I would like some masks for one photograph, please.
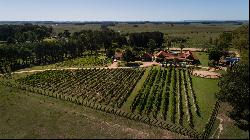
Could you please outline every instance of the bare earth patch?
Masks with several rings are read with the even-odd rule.
[[[109,66],[107,67],[111,68],[117,68],[118,66],[118,62],[114,62]]]
[[[220,78],[221,76],[221,74],[216,72],[210,71],[198,70],[194,70],[192,74],[195,76],[206,78]]]
[[[144,64],[139,66],[142,67],[149,67],[155,65],[161,65],[159,63],[155,62],[141,62]]]

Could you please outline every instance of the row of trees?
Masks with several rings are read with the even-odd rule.
[[[53,63],[65,60],[82,56],[86,51],[91,53],[90,55],[96,54],[97,56],[99,48],[105,48],[105,50],[112,49],[112,46],[119,47],[127,43],[124,40],[125,37],[121,36],[119,33],[109,30],[94,31],[88,30],[84,30],[79,32],[76,32],[72,34],[67,31],[65,31],[57,36],[57,38],[49,39],[44,39],[48,36],[43,36],[42,40],[35,40],[31,41],[27,39],[24,41],[20,41],[17,39],[13,39],[16,41],[5,43],[0,45],[0,69],[2,73],[6,71],[6,66],[10,66],[13,70],[33,65],[41,65]],[[18,28],[15,26],[6,26],[9,28]],[[3,36],[2,40],[7,39],[6,37],[4,38],[4,34],[0,34]],[[20,32],[14,33],[19,34]],[[20,28],[24,26],[23,24]],[[31,26],[30,24],[26,26]]]
[[[161,47],[163,42],[163,33],[159,32],[151,32],[133,33],[128,36],[122,35],[118,32],[111,30],[104,26],[99,31],[85,30],[78,32],[71,33],[67,30],[61,33],[56,36],[52,34],[53,30],[44,26],[41,26],[29,24],[23,25],[0,25],[0,40],[8,42],[0,45],[1,52],[0,59],[0,69],[1,73],[5,72],[9,66],[13,70],[34,65],[41,65],[54,63],[62,61],[66,59],[70,59],[83,56],[84,53],[89,52],[88,54],[97,56],[99,52],[103,47],[108,58],[114,56],[115,50],[117,48],[130,48],[125,50],[126,52],[128,61],[133,60],[133,56],[138,56],[138,48],[144,50],[148,48],[153,51],[157,47]]]
[[[29,24],[26,24],[22,25],[0,25],[0,41],[7,41],[7,43],[15,43],[17,42],[22,43],[28,41],[33,42],[37,41],[41,41],[44,37],[48,37],[51,36],[52,32],[53,31],[51,27],[48,28],[48,27],[36,25]]]
[[[223,56],[227,56],[228,54],[229,49],[232,48],[239,50],[240,53],[242,53],[242,50],[248,50],[249,48],[249,37],[248,35],[249,27],[248,25],[244,25],[240,27],[233,31],[228,32],[224,32],[217,38],[213,40],[211,38],[208,45],[209,58],[213,63],[213,65],[217,65],[218,64],[221,57]],[[243,53],[243,57],[247,57],[244,52]],[[243,60],[246,60],[248,58],[243,58]]]
[[[156,31],[158,32],[149,32],[133,33],[129,34],[129,42],[130,46],[138,48],[140,48],[153,49],[162,47],[162,45],[164,41],[164,34],[160,32]],[[149,48],[152,47],[154,48]]]

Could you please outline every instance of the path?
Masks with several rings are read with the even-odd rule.
[[[82,68],[70,67],[68,68],[64,68],[50,69],[35,70],[22,71],[14,72],[10,73],[13,74],[29,73],[36,72],[41,72],[49,70],[70,70],[85,69],[95,69],[93,68]],[[99,69],[109,69],[112,68],[110,69],[123,68],[133,68],[131,67],[99,67]],[[1,73],[0,75],[2,75]]]
[[[114,62],[109,66],[107,67],[111,68],[117,68],[118,66],[118,62]]]
[[[221,120],[220,121],[218,128],[216,129],[214,133],[211,137],[212,139],[216,139],[214,137],[216,133],[218,130],[219,128],[219,131],[217,135],[217,139],[219,139],[220,135],[223,130],[223,123],[222,125],[223,119],[222,118],[217,116],[217,119]]]
[[[148,67],[154,65],[161,65],[159,63],[155,62],[141,62],[144,64],[139,66],[142,67]]]
[[[217,137],[219,140],[219,137],[223,129],[223,124],[222,126],[223,119],[219,117],[217,117],[220,121],[219,128],[218,126],[219,130],[218,137]]]
[[[27,70],[12,72],[12,74],[30,73],[35,72],[42,72],[48,70],[70,70],[85,69],[93,69],[91,68],[87,68],[71,67],[66,68],[68,67],[64,68],[60,68],[48,69],[32,70]],[[107,69],[110,68],[108,69],[112,68],[110,69],[117,68],[134,68],[132,67],[118,67],[118,62],[113,62],[110,66],[106,67],[98,67],[101,69]],[[154,62],[141,62],[144,64],[139,66],[142,67],[149,67],[154,65],[158,65],[159,67],[160,63]],[[197,66],[200,68],[209,69],[209,67],[207,67]],[[218,73],[214,74],[211,75],[218,75]],[[190,67],[190,65],[187,65],[187,67]],[[197,73],[200,74],[200,72]],[[206,70],[205,72],[207,72]],[[1,73],[0,75],[2,75]],[[169,67],[169,64],[168,65]]]

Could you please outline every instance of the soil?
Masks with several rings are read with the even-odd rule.
[[[211,71],[208,71],[194,70],[193,73],[194,77],[195,76],[206,78],[219,78],[222,76],[220,75],[222,74]]]

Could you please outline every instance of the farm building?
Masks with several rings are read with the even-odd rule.
[[[199,63],[199,60],[197,56],[190,51],[186,51],[183,53],[179,53],[177,56],[177,60],[181,62],[189,62],[193,64],[195,64]]]
[[[154,57],[152,54],[148,53],[144,53],[141,57],[141,60],[144,61],[153,61]]]
[[[157,62],[162,62],[166,61],[167,62],[171,61],[182,62],[186,62],[190,63],[195,64],[199,63],[199,59],[190,51],[186,51],[182,53],[176,52],[165,51],[161,51],[157,53],[153,56],[155,57]]]

